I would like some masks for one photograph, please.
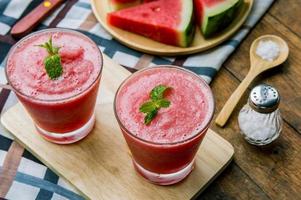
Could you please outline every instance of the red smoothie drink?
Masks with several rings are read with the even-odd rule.
[[[10,50],[7,61],[6,68],[6,73],[7,79],[19,99],[31,116],[34,121],[39,133],[47,139],[56,143],[73,143],[85,137],[92,129],[95,121],[94,110],[101,75],[102,65],[102,55],[97,45],[90,39],[86,36],[78,32],[64,29],[48,29],[31,34],[20,41]],[[55,61],[60,61],[61,73],[56,77],[51,76],[53,72],[46,70],[48,65],[51,67]],[[57,50],[54,58],[49,50],[40,46],[50,40],[51,37],[53,50]],[[46,60],[49,56],[55,60]],[[50,68],[49,70],[57,70],[57,68]]]
[[[181,181],[190,173],[193,168],[194,158],[203,138],[208,128],[214,112],[214,101],[211,90],[205,81],[197,75],[191,72],[178,67],[170,66],[159,66],[139,71],[135,73],[122,83],[115,97],[115,114],[127,143],[133,156],[133,162],[136,169],[143,176],[152,182],[162,185],[169,185]],[[152,96],[158,94],[163,85],[166,89],[164,92],[161,100]],[[150,116],[150,110],[161,104],[161,107],[155,111],[155,116]],[[151,117],[151,121],[146,124],[146,118]],[[165,102],[162,105],[162,98]],[[145,108],[141,109],[145,103]]]

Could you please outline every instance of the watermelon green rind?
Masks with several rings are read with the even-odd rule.
[[[184,47],[188,47],[192,42],[194,38],[195,32],[195,27],[193,17],[191,21],[191,22],[187,27],[184,34],[185,34],[184,39],[183,41],[185,42],[180,46]]]
[[[243,3],[243,0],[226,0],[226,1],[210,8],[205,8],[204,13],[205,11],[203,19],[201,23],[201,30],[205,38],[207,38],[213,36],[213,35],[229,25],[233,20],[237,14],[238,10],[239,10]]]
[[[195,29],[193,21],[193,1],[191,0],[182,0],[183,3],[181,4],[183,5],[182,10],[181,22],[179,26],[179,30],[181,30],[181,32],[179,32],[179,46],[184,47],[185,47],[189,46],[193,39],[194,35]]]

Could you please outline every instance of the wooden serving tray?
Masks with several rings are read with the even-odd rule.
[[[234,34],[243,24],[247,18],[251,10],[254,0],[244,0],[244,3],[237,16],[233,22],[219,34],[209,39],[205,39],[202,35],[198,27],[197,27],[194,39],[190,47],[184,48],[167,45],[147,38],[112,26],[107,23],[106,17],[108,12],[110,12],[110,7],[109,0],[91,0],[92,9],[97,19],[106,30],[116,39],[125,45],[136,50],[151,54],[167,56],[173,56],[190,54],[204,51],[214,47],[220,44],[226,40]]]
[[[159,186],[151,184],[135,172],[131,160],[127,146],[113,114],[113,100],[115,92],[120,84],[131,73],[120,66],[104,55],[104,66],[100,90],[96,108],[96,124],[94,129],[87,138],[74,144],[66,145],[57,145],[46,141],[37,134],[31,119],[21,104],[17,104],[6,112],[1,118],[2,124],[13,134],[17,141],[58,174],[63,177],[80,191],[85,198],[90,199],[101,200],[128,199],[141,199],[145,200],[152,199],[190,199],[197,193],[203,190],[227,165],[231,161],[234,151],[230,143],[229,143],[211,130],[209,130],[197,154],[196,161],[196,167],[186,180],[180,183],[172,186]]]

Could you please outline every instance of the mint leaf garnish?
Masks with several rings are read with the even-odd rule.
[[[162,85],[158,85],[160,86],[155,86],[157,87],[153,88],[150,94],[151,99],[154,100],[162,99],[165,91],[169,89],[170,88]]]
[[[46,49],[49,55],[44,59],[44,63],[46,71],[50,79],[55,79],[62,75],[63,71],[63,70],[61,62],[61,58],[58,52],[60,48],[58,47],[54,47],[52,43],[52,37],[50,37],[49,41],[43,44],[40,45],[36,45],[38,46]]]
[[[141,105],[139,109],[141,111],[139,112],[148,113],[158,108],[157,107],[152,101],[148,101],[150,102],[146,102]]]
[[[156,103],[158,107],[168,108],[170,105],[170,101],[166,99],[159,99],[161,100],[157,100]]]
[[[171,103],[169,100],[165,99],[164,98],[164,92],[172,88],[161,85],[159,85],[152,89],[152,90],[150,93],[150,100],[149,100],[141,105],[139,109],[139,111],[146,114],[145,118],[144,119],[144,123],[147,125],[149,125],[152,120],[154,119],[157,114],[159,109],[162,108],[167,108],[169,107]]]
[[[151,124],[150,123],[157,114],[158,110],[156,109],[152,111],[147,113],[144,119],[144,123],[147,125]]]

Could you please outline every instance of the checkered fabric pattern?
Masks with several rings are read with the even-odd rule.
[[[196,73],[203,77],[208,82],[210,82],[223,63],[234,50],[271,5],[274,0],[256,0],[251,15],[239,32],[230,39],[215,49],[202,53],[184,57],[157,57],[148,55],[135,51],[124,46],[113,39],[111,35],[104,30],[94,17],[89,0],[67,0],[64,4],[38,26],[36,30],[43,29],[49,27],[58,27],[74,29],[78,30],[92,38],[99,46],[102,51],[114,60],[131,71],[139,70],[143,63],[147,66],[157,64],[174,64],[179,65]],[[66,199],[79,200],[83,199],[78,192],[64,181],[64,179],[59,177],[30,153],[14,141],[9,132],[0,125],[0,199],[19,200],[62,200]],[[5,59],[9,50],[17,41],[11,37],[9,33],[11,28],[19,18],[21,18],[42,2],[42,0],[0,0],[0,83],[6,83],[4,72]],[[17,102],[15,95],[8,90],[2,89],[0,92],[0,113],[4,112]],[[148,63],[143,61],[148,59]]]

